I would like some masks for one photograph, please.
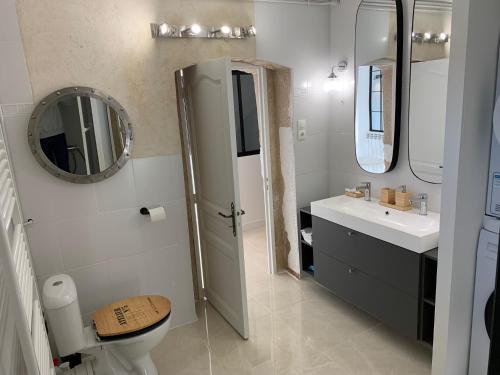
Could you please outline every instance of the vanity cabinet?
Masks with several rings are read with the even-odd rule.
[[[320,218],[313,215],[312,220],[314,240],[314,260],[315,272],[314,276],[317,281],[338,296],[367,312],[406,336],[419,339],[420,276],[422,259],[422,255]]]

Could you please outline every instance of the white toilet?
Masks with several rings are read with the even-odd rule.
[[[75,283],[70,276],[62,274],[53,276],[46,280],[43,289],[43,299],[51,330],[53,332],[59,355],[63,357],[78,353],[88,354],[94,356],[93,366],[95,375],[159,375],[156,367],[150,358],[150,351],[162,341],[170,326],[170,301],[164,297],[158,296],[142,296],[114,303],[99,309],[93,317],[94,321],[93,326],[84,327],[78,301]]]

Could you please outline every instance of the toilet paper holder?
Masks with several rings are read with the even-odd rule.
[[[157,222],[166,220],[166,212],[165,207],[161,206],[157,207],[150,207],[152,208],[142,207],[140,210],[141,215],[145,216],[152,222]]]
[[[145,216],[149,216],[150,214],[149,209],[145,207],[143,207],[140,209],[140,213]]]

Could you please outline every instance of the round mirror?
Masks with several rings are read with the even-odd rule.
[[[113,175],[127,162],[131,155],[132,141],[132,130],[128,115],[124,109],[115,99],[93,88],[81,87],[71,87],[59,90],[44,98],[36,107],[31,117],[28,129],[28,138],[31,150],[38,162],[48,171],[55,176],[74,183],[91,183],[100,181]]]

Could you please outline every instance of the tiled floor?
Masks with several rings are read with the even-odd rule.
[[[268,275],[264,230],[256,229],[245,233],[244,237],[250,322],[250,340],[243,341],[209,304],[199,304],[198,309],[199,320],[195,323],[172,330],[165,339],[153,352],[153,358],[161,375],[338,375],[354,375],[414,375],[431,374],[431,350],[411,340],[405,339],[374,319],[332,295],[309,279],[298,281],[287,275]]]

